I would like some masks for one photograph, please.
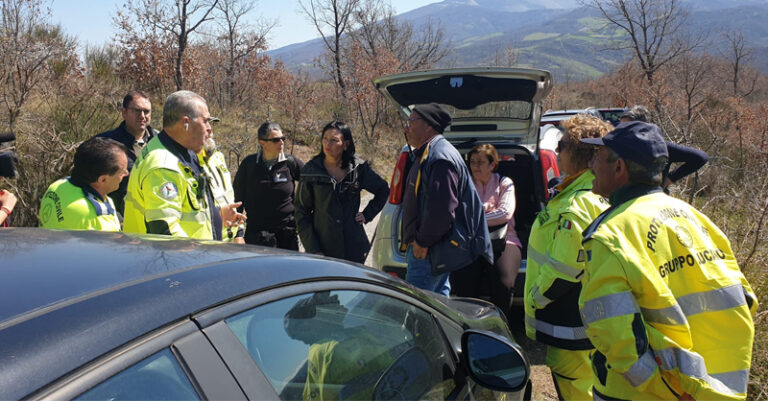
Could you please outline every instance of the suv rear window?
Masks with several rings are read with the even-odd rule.
[[[450,114],[453,119],[485,119],[489,118],[496,119],[529,119],[532,111],[532,103],[524,101],[495,101],[482,104],[474,108],[467,110],[460,109],[450,105],[445,104],[441,104]]]

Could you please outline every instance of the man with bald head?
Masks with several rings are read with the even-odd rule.
[[[161,234],[189,238],[222,240],[222,226],[236,225],[246,218],[236,210],[240,203],[229,204],[217,207],[197,155],[211,135],[212,131],[210,123],[216,119],[210,116],[206,101],[200,96],[190,91],[177,91],[167,97],[163,111],[163,131],[150,141],[142,151],[130,176],[126,198],[124,231],[129,232]]]

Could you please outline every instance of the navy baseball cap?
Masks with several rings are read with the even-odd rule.
[[[618,124],[614,130],[610,132],[602,138],[587,138],[579,140],[583,143],[602,146],[607,146],[622,158],[630,160],[648,168],[654,167],[654,161],[658,158],[663,156],[668,157],[667,145],[660,128],[654,124],[638,121],[632,121]]]

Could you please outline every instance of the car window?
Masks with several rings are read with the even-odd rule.
[[[367,399],[445,399],[454,389],[453,376],[454,366],[450,351],[431,315],[425,311],[403,301],[379,294],[357,291],[324,291],[289,298],[263,305],[230,318],[226,322],[249,352],[282,400]]]
[[[491,101],[470,109],[461,109],[444,103],[440,105],[447,110],[454,119],[469,118],[498,118],[525,119],[530,119],[533,103],[525,101]]]
[[[167,348],[126,369],[78,397],[79,400],[198,400],[199,398],[196,394],[173,354]]]

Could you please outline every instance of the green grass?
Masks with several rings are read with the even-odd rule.
[[[544,40],[560,36],[560,34],[556,33],[546,33],[539,32],[527,35],[523,38],[523,41],[537,41]]]

